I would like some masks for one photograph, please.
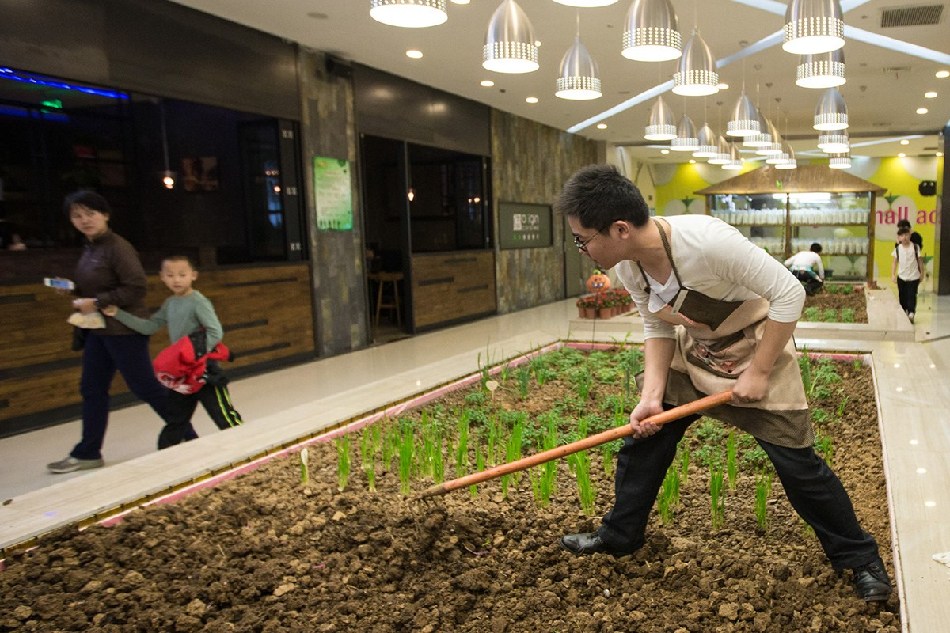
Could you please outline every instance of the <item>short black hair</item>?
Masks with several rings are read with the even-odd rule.
[[[649,219],[649,209],[639,189],[613,166],[604,164],[584,166],[568,179],[555,203],[555,208],[558,212],[570,217],[576,217],[582,226],[602,231],[618,220],[627,221],[637,227],[645,226]]]
[[[818,244],[817,242],[811,244],[810,249],[813,252],[817,253],[821,253],[822,251],[822,247],[819,242]]]
[[[904,228],[910,229],[911,227],[910,221],[906,219],[902,219],[897,222],[897,229]]]
[[[90,190],[78,190],[66,196],[63,203],[63,211],[66,217],[69,218],[73,206],[82,206],[109,216],[113,215],[112,209],[105,197],[100,194]]]
[[[899,227],[896,235],[900,236],[906,234],[910,234],[911,232],[910,228],[908,227]]]
[[[187,263],[189,267],[193,270],[198,270],[195,264],[189,256],[181,254],[171,254],[162,258],[162,265],[166,262],[183,262]]]

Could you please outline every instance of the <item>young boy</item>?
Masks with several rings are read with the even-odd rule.
[[[192,286],[199,275],[187,256],[168,256],[162,261],[160,278],[173,294],[162,304],[161,308],[147,319],[140,318],[114,306],[107,306],[102,312],[141,334],[151,335],[167,324],[172,347],[191,342],[181,340],[191,336],[192,342],[204,338],[206,343],[194,345],[194,356],[200,357],[215,350],[223,335],[222,326],[210,301]],[[224,377],[218,374],[217,379],[189,388],[171,388],[169,405],[175,421],[166,425],[159,437],[159,450],[197,437],[190,421],[199,401],[217,426],[222,430],[242,424],[241,416],[233,406]],[[195,337],[195,332],[203,333],[204,337]],[[211,363],[209,371],[216,367]]]
[[[898,243],[893,253],[891,281],[897,282],[899,301],[911,323],[914,323],[916,308],[918,288],[923,270],[923,263],[918,245],[911,242],[911,231],[909,227],[900,227],[898,231]]]

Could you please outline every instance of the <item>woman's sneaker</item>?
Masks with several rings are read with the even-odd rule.
[[[60,474],[68,473],[83,470],[99,468],[104,466],[104,462],[101,458],[89,460],[83,459],[78,459],[69,455],[66,459],[47,464],[47,468],[51,473]]]

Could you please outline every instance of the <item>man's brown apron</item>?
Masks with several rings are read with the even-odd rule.
[[[764,297],[745,301],[726,301],[712,298],[684,286],[680,279],[663,225],[655,220],[675,277],[680,286],[679,293],[655,316],[675,325],[677,345],[671,365],[664,401],[674,405],[686,404],[706,395],[732,389],[738,376],[749,364],[763,333],[770,304]],[[769,388],[765,399],[747,405],[731,404],[708,409],[706,415],[734,425],[754,436],[775,444],[792,448],[804,448],[813,444],[814,436],[793,340],[791,337],[776,360],[769,377]],[[640,268],[649,293],[650,288],[645,272]]]

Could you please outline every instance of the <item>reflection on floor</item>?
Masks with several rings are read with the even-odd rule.
[[[642,336],[633,325],[625,332],[602,327],[579,327],[573,299],[410,337],[393,327],[381,327],[371,348],[235,381],[231,393],[247,424],[220,433],[202,411],[194,418],[200,439],[159,453],[154,445],[162,423],[144,404],[113,412],[104,450],[107,468],[56,476],[46,472],[45,463],[64,457],[79,436],[79,421],[0,440],[0,547],[10,547],[53,528],[95,516],[223,470],[350,420],[354,417],[476,371],[487,363],[495,363],[561,339],[637,342]],[[873,340],[857,337],[858,331],[820,332],[801,327],[795,336],[798,344],[812,350],[858,351],[871,353],[878,396],[891,513],[897,586],[900,592],[905,631],[940,631],[950,619],[950,569],[932,560],[935,553],[950,551],[950,420],[950,297],[922,292],[914,327],[907,323],[890,289],[880,302],[883,328]]]

